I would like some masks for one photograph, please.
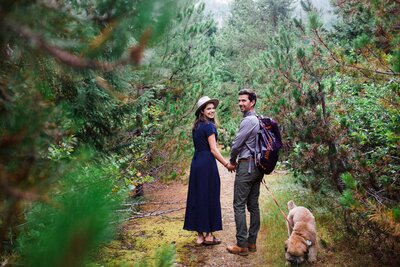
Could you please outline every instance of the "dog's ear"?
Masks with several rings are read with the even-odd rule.
[[[296,207],[296,205],[295,205],[293,200],[290,200],[290,202],[289,200],[287,204],[288,208],[289,211]]]
[[[306,240],[306,244],[308,247],[312,246],[312,241],[310,240]]]

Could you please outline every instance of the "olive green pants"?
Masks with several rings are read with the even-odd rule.
[[[253,161],[249,162],[240,162],[237,168],[234,186],[234,197],[233,204],[235,217],[237,246],[246,247],[250,244],[256,244],[256,241],[260,226],[260,218],[259,201],[260,185],[263,175],[258,169]],[[246,205],[250,215],[250,228],[247,230],[246,215]],[[251,164],[251,168],[249,173],[249,164]]]

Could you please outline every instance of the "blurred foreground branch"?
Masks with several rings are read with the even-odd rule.
[[[147,44],[151,34],[151,30],[146,30],[142,35],[139,42],[136,46],[129,48],[129,57],[126,57],[114,62],[104,62],[85,58],[76,55],[57,46],[52,45],[45,41],[43,37],[36,33],[35,33],[29,28],[25,26],[19,25],[13,21],[4,20],[3,22],[5,26],[15,33],[24,38],[40,49],[48,53],[58,61],[66,65],[76,68],[85,69],[83,68],[94,69],[98,69],[104,71],[111,71],[116,69],[116,68],[130,64],[134,65],[138,65],[142,58],[143,51]]]

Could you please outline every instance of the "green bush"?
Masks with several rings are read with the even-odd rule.
[[[76,166],[70,163],[68,173],[61,176],[55,184],[50,187],[54,188],[45,201],[33,203],[26,214],[26,222],[22,227],[22,231],[17,240],[21,263],[26,266],[82,266],[90,253],[98,246],[112,238],[114,229],[121,218],[115,218],[115,212],[122,202],[124,191],[113,192],[114,183],[113,176],[115,174],[93,164],[80,164]]]

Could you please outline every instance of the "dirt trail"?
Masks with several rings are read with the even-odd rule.
[[[210,246],[195,246],[194,242],[197,233],[180,230],[187,236],[181,247],[177,243],[178,264],[183,266],[265,266],[263,259],[264,249],[259,241],[257,253],[250,253],[249,256],[239,256],[227,253],[226,246],[236,243],[235,233],[236,234],[232,202],[233,198],[234,173],[230,173],[218,163],[221,180],[221,202],[223,226],[223,231],[216,232],[215,235],[223,241],[220,245]],[[177,182],[167,185],[154,185],[150,188],[146,188],[146,196],[150,201],[157,202],[167,201],[172,202],[184,202],[186,199],[187,189],[187,185]],[[184,209],[164,216],[170,219],[178,220],[177,226],[181,229],[183,225]],[[185,203],[170,205],[167,209],[174,209],[185,205]],[[147,205],[144,209],[151,210],[155,208]],[[262,231],[259,236],[260,241],[263,237]]]
[[[145,200],[147,204],[141,206],[141,215],[158,215],[132,220],[121,226],[118,236],[98,252],[93,266],[133,266],[141,262],[141,266],[154,266],[155,252],[165,244],[174,244],[176,251],[176,266],[227,266],[231,267],[240,266],[263,266],[284,267],[285,263],[283,247],[283,243],[287,236],[287,232],[284,220],[268,194],[265,187],[261,186],[260,195],[260,207],[262,220],[261,229],[257,242],[257,252],[244,256],[230,254],[226,251],[226,247],[236,242],[235,235],[236,231],[232,204],[233,198],[234,173],[230,173],[218,163],[221,180],[221,199],[223,230],[215,233],[218,238],[222,239],[222,244],[213,246],[195,246],[196,233],[183,230],[184,211],[188,186],[181,181],[176,181],[169,183],[156,182],[145,186]],[[315,205],[314,210],[317,217],[317,225],[319,238],[324,240],[324,248],[320,247],[318,254],[318,260],[314,267],[355,266],[384,266],[375,259],[359,250],[355,250],[355,243],[338,242],[333,238],[337,235],[334,223],[326,221],[335,219],[331,217],[324,217],[324,213],[317,210]],[[284,205],[290,198],[302,203],[300,196],[308,194],[306,190],[294,185],[291,176],[279,171],[271,175],[265,177],[266,181],[281,205],[285,209]],[[302,266],[310,266],[308,263]],[[184,177],[188,177],[187,173]]]

